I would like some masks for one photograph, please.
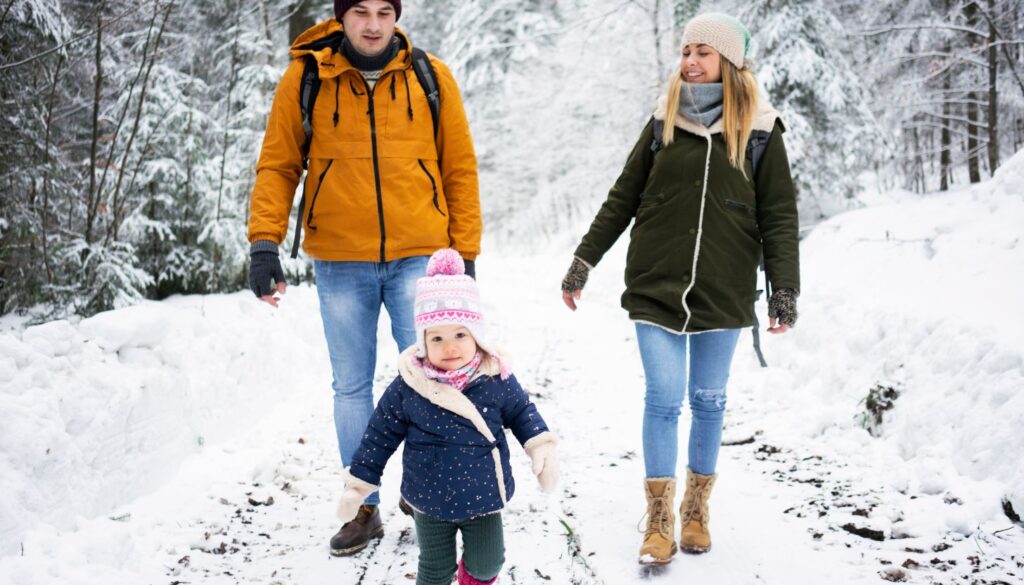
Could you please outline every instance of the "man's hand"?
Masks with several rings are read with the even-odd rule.
[[[259,299],[275,307],[278,307],[278,298],[274,293],[285,294],[286,288],[286,282],[277,249],[277,245],[272,242],[262,240],[252,243],[250,251],[249,284],[250,288]]]

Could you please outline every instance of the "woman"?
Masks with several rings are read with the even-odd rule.
[[[777,111],[758,101],[756,79],[745,60],[751,34],[739,21],[725,14],[712,13],[694,17],[684,29],[680,67],[633,150],[624,169],[582,241],[562,285],[564,303],[574,310],[590,271],[635,218],[627,259],[622,305],[635,323],[646,382],[643,440],[648,521],[640,554],[640,563],[669,563],[676,551],[673,511],[680,407],[688,391],[692,416],[685,493],[680,509],[681,548],[689,553],[710,550],[708,501],[714,481],[726,400],[726,384],[739,331],[754,324],[756,272],[763,253],[767,277],[774,290],[769,301],[769,333],[782,334],[795,324],[799,286],[798,223],[795,195]]]

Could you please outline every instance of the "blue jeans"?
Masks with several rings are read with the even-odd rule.
[[[334,418],[342,466],[349,466],[362,438],[374,408],[372,392],[376,360],[377,326],[382,302],[390,317],[393,337],[400,352],[415,343],[414,314],[415,280],[424,276],[428,257],[420,256],[400,259],[385,263],[322,261],[314,262],[321,314],[333,373]],[[375,505],[379,503],[379,492],[375,492],[364,502]]]
[[[636,331],[645,374],[646,388],[642,437],[646,477],[675,477],[678,451],[678,420],[685,395],[689,395],[692,418],[688,449],[688,467],[698,474],[712,475],[715,471],[720,446],[726,401],[726,388],[730,367],[740,330],[736,329],[713,331],[695,334],[674,334],[658,327],[637,322]]]

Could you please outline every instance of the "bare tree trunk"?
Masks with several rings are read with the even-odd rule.
[[[193,205],[192,200],[193,160],[191,148],[187,148],[185,154],[186,158],[185,162],[186,170],[184,190],[184,199],[182,224],[183,228],[182,233],[182,244],[186,246],[191,245],[192,242],[190,224],[190,217]],[[187,122],[185,140],[188,145],[193,144],[193,126],[194,94],[190,89],[189,96],[189,112]]]
[[[967,94],[966,114],[967,126],[966,153],[969,179],[971,184],[980,182],[980,168],[979,127],[979,117],[978,106],[979,96],[977,92],[972,91]],[[969,27],[975,27],[978,23],[977,13],[978,9],[977,0],[968,1],[963,7],[963,12]],[[968,46],[975,46],[974,38],[970,36],[964,39]],[[972,70],[968,82],[974,86],[974,73]]]
[[[2,15],[0,15],[0,30],[1,30],[11,9],[17,0],[10,0],[5,7],[3,11]]]
[[[971,100],[967,105],[967,126],[968,134],[966,142],[967,160],[970,183],[977,183],[981,181],[980,170],[980,155],[981,151],[978,138],[979,128],[979,117],[978,106],[976,102],[978,95],[974,92],[970,92],[967,99]]]
[[[942,76],[943,119],[941,124],[940,145],[940,180],[939,191],[947,191],[951,182],[951,168],[952,164],[951,155],[952,142],[950,128],[951,105],[949,101],[950,95],[952,71],[947,67]],[[944,43],[943,52],[948,55],[951,51],[950,41]],[[944,4],[946,13],[950,13],[950,1],[946,0]]]
[[[658,83],[662,83],[662,78],[665,74],[665,68],[662,57],[662,38],[660,24],[661,0],[654,0],[654,6],[651,14],[652,26],[654,38]]]
[[[996,44],[996,31],[994,23],[994,0],[988,0],[987,4],[989,14],[988,63],[988,161],[990,173],[994,174],[999,164],[998,117],[998,101],[997,80],[998,66]]]
[[[299,0],[293,4],[293,11],[289,19],[289,32],[290,40],[293,40],[306,30],[316,24],[314,17],[312,16],[313,0]]]
[[[147,92],[149,77],[157,59],[162,37],[171,12],[174,7],[174,2],[169,2],[164,12],[161,26],[155,38],[152,50],[149,57],[149,62],[142,80],[135,118],[131,132],[123,154],[116,183],[111,207],[113,212],[112,228],[113,240],[117,242],[119,235],[119,230],[122,219],[122,212],[124,205],[120,200],[122,183],[127,167],[128,158],[141,124]],[[159,6],[159,0],[154,0],[154,7]],[[145,157],[145,150],[139,156]]]
[[[113,130],[110,135],[108,152],[103,172],[99,180],[98,192],[102,194],[112,165],[110,161],[114,160],[118,141],[122,129],[127,119],[136,88],[146,71],[146,66],[149,61],[149,57],[152,37],[159,11],[155,10],[147,28],[145,44],[143,44],[142,57],[139,62],[139,66],[135,76],[129,84],[125,101]],[[158,0],[154,0],[154,8],[156,8]],[[130,152],[130,144],[125,152]]]
[[[87,244],[91,243],[92,231],[96,213],[96,202],[98,198],[96,183],[97,153],[99,134],[99,118],[103,76],[102,67],[102,18],[101,11],[97,11],[96,47],[95,54],[95,68],[96,74],[95,79],[92,126],[92,134],[90,148],[90,177],[85,235],[85,240]]]
[[[920,193],[924,193],[927,189],[924,165],[920,140],[919,129],[915,127],[912,131],[913,133],[914,153],[914,161],[913,165],[914,181],[913,185],[916,192]]]
[[[56,90],[64,60],[63,53],[58,58],[51,85],[51,90],[47,108],[45,138],[44,142],[43,179],[43,206],[41,216],[41,234],[43,259],[49,285],[53,285],[53,272],[49,256],[48,245],[49,197],[52,180],[52,172],[50,156],[51,133]]]
[[[238,32],[241,28],[241,8],[240,3],[236,2],[235,7],[235,30],[234,39],[232,44],[230,68],[231,74],[227,90],[222,153],[220,164],[220,170],[215,221],[219,222],[222,214],[222,206],[226,169],[226,162],[230,146],[229,139],[229,132],[231,121],[233,93],[238,79],[237,73],[239,56],[238,37]],[[219,272],[221,259],[219,246],[214,246],[212,262],[212,268],[210,282],[210,290],[216,293],[219,289],[217,278]]]
[[[223,146],[219,176],[216,216],[217,221],[221,220],[222,208],[222,203],[226,170],[226,161],[230,145],[229,140],[229,131],[231,122],[233,93],[238,79],[237,72],[239,59],[238,32],[241,28],[241,6],[236,1],[235,10],[236,19],[231,52],[230,70],[231,74],[227,90],[225,118],[224,119]]]

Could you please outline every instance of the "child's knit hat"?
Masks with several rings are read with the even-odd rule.
[[[500,356],[487,341],[485,323],[481,312],[479,291],[476,281],[465,273],[465,262],[455,249],[447,248],[436,251],[431,257],[426,268],[426,276],[418,279],[416,285],[414,310],[415,316],[414,321],[417,343],[417,357],[426,358],[426,345],[425,332],[427,328],[442,325],[460,325],[466,327],[472,334],[479,348],[501,362]],[[502,362],[503,376],[507,374]]]
[[[692,44],[706,44],[715,49],[738,69],[742,69],[749,49],[751,36],[749,31],[738,19],[723,13],[704,13],[693,18],[685,25],[681,46]]]

